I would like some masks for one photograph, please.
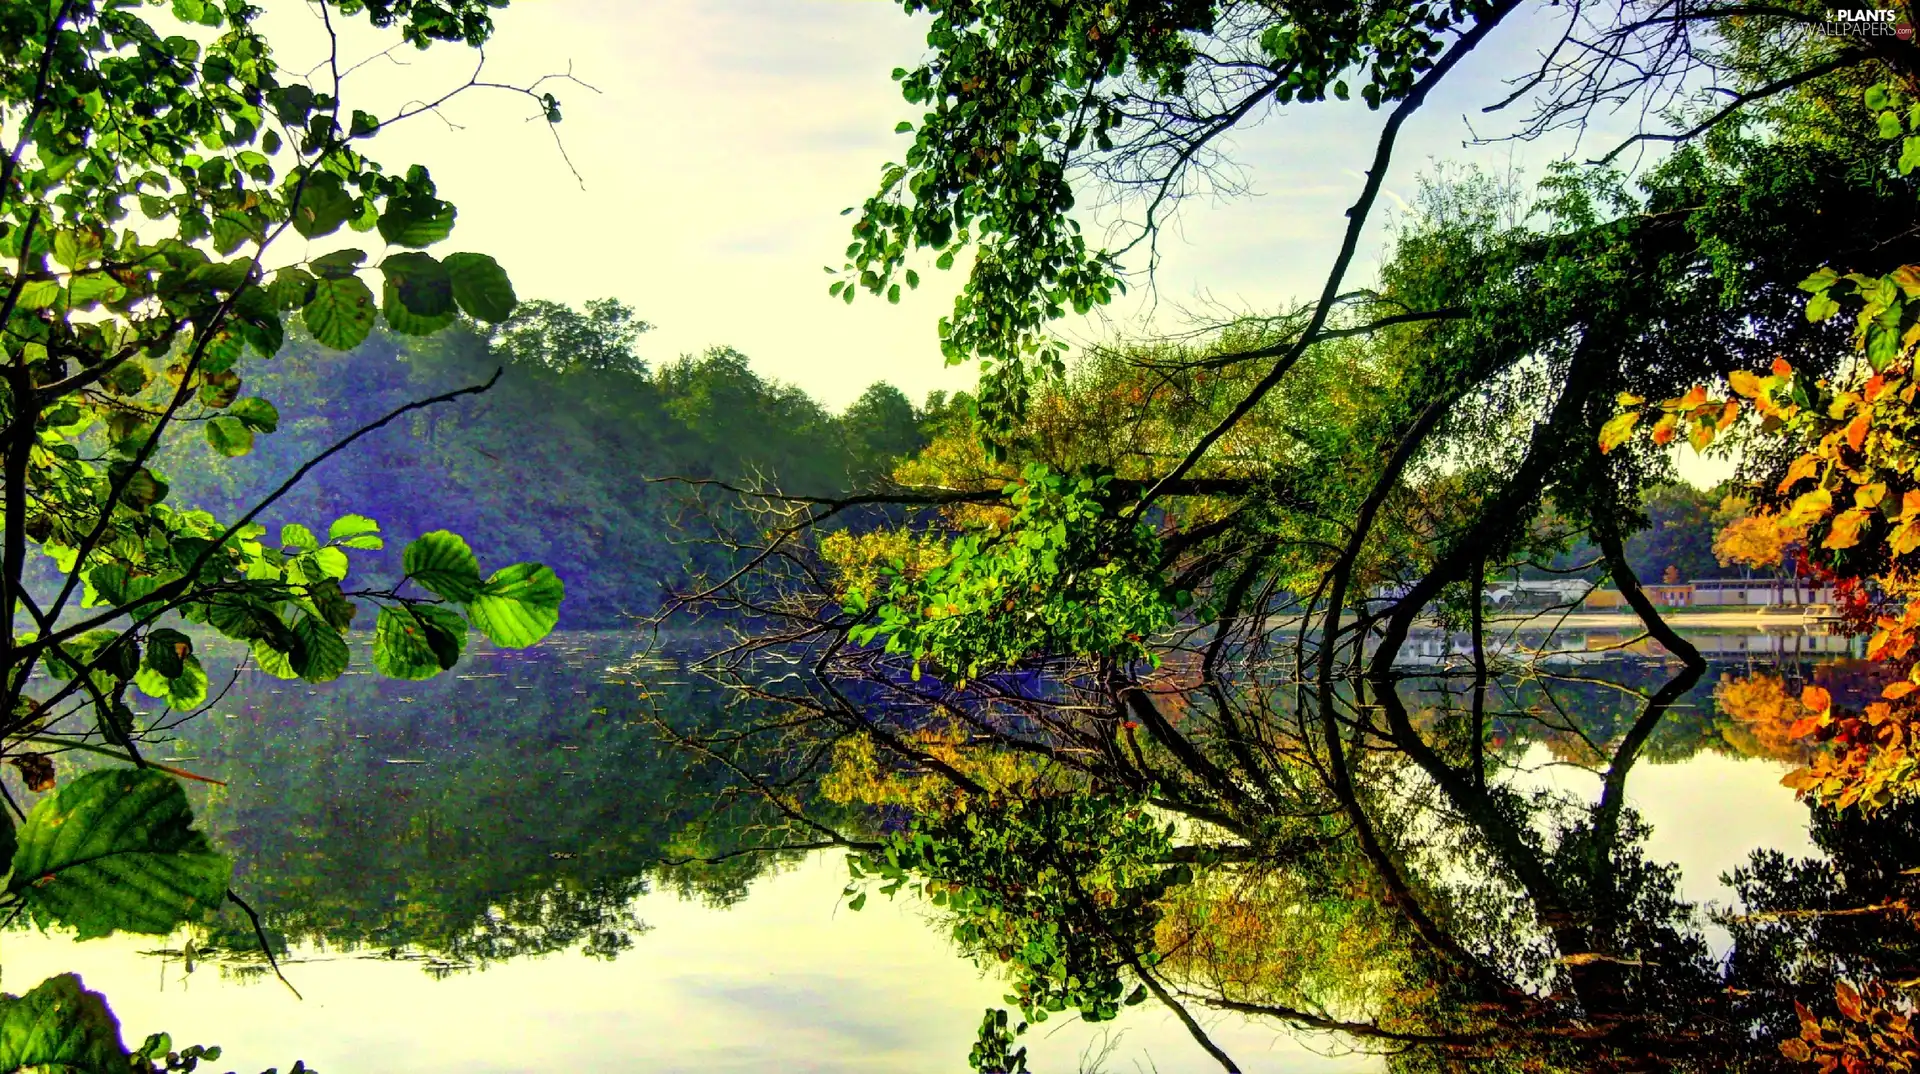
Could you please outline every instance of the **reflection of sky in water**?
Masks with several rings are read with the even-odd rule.
[[[49,974],[73,970],[109,997],[132,1041],[164,1028],[179,1042],[218,1043],[228,1050],[220,1069],[285,1069],[299,1056],[326,1074],[356,1071],[860,1071],[881,1074],[962,1070],[983,1008],[1001,1005],[1004,987],[959,958],[914,902],[875,896],[856,914],[838,899],[847,874],[837,853],[755,880],[745,902],[723,911],[657,891],[636,901],[636,914],[652,928],[611,963],[568,953],[509,962],[435,981],[414,964],[325,954],[288,966],[304,1003],[271,981],[225,981],[214,966],[185,975],[181,966],[138,953],[163,945],[150,940],[69,941],[14,932],[0,939],[0,987],[18,994]],[[372,716],[377,741],[364,742],[331,720],[317,722],[277,705],[259,711],[243,696],[231,699],[243,718],[298,732],[278,744],[290,756],[329,746],[370,794],[400,794],[435,772],[457,777],[465,792],[558,795],[606,823],[595,802],[666,793],[642,772],[580,758],[580,777],[531,788],[511,749],[557,750],[569,740],[557,724],[495,756],[508,725],[487,720],[472,691],[539,704],[531,675],[542,658],[528,654],[511,660],[478,659],[468,678],[404,686],[409,702]],[[1682,866],[1684,898],[1726,901],[1720,878],[1760,845],[1807,854],[1806,813],[1778,783],[1784,766],[1702,752],[1683,764],[1635,766],[1629,799],[1653,828],[1647,854]],[[1036,1071],[1075,1071],[1085,1054],[1117,1039],[1103,1070],[1178,1073],[1218,1070],[1171,1016],[1151,1005],[1127,1010],[1117,1023],[1093,1027],[1068,1014],[1037,1028],[1026,1037]],[[1378,1060],[1345,1054],[1326,1037],[1296,1041],[1240,1019],[1195,1011],[1247,1071],[1323,1073],[1380,1071]],[[605,703],[601,653],[569,647],[553,653],[593,686],[593,699],[562,688],[548,698],[561,710]],[[1593,795],[1598,783],[1533,747],[1522,782]],[[412,750],[437,760],[431,767],[386,766],[379,758]],[[557,832],[525,831],[541,861]]]

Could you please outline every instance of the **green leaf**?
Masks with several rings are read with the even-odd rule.
[[[344,547],[377,550],[384,547],[384,541],[378,536],[380,529],[376,520],[356,514],[349,514],[336,519],[329,528],[329,540]]]
[[[186,795],[177,781],[153,769],[118,768],[89,773],[71,781],[37,803],[21,828],[6,893],[22,901],[27,917],[41,927],[67,926],[85,940],[119,931],[159,934],[202,917],[223,898],[231,876],[231,862],[213,850],[203,834],[194,830]]]
[[[298,523],[289,523],[282,526],[279,542],[283,548],[295,548],[303,552],[311,552],[320,547],[320,542],[310,528]]]
[[[31,310],[44,309],[52,306],[59,301],[63,293],[63,288],[59,281],[51,279],[29,281],[20,288],[16,305],[18,309]]]
[[[455,316],[451,310],[437,315],[423,316],[410,310],[400,296],[398,288],[390,281],[384,285],[381,311],[389,330],[402,335],[417,336],[428,336],[438,333],[453,323]]]
[[[425,534],[409,543],[403,553],[403,566],[406,576],[445,599],[461,603],[469,602],[482,589],[477,559],[463,538],[443,529]]]
[[[290,657],[290,667],[304,680],[316,683],[330,681],[340,676],[347,668],[349,661],[349,649],[345,640],[336,629],[314,617],[303,613],[295,623],[293,629],[297,643]]]
[[[432,677],[455,664],[464,646],[465,626],[456,615],[443,609],[426,606],[384,607],[377,617],[374,636],[373,655],[376,668],[389,677],[420,681]]]
[[[447,256],[443,263],[451,278],[454,298],[462,310],[476,320],[497,323],[508,320],[517,305],[517,298],[507,274],[491,256],[477,253],[455,253]]]
[[[359,345],[371,332],[375,314],[373,295],[365,283],[355,276],[339,279],[324,279],[317,282],[313,299],[302,309],[302,316],[308,329],[319,342],[332,349],[347,350]]]
[[[1841,307],[1838,302],[1825,292],[1814,294],[1808,301],[1805,313],[1807,320],[1812,323],[1818,323],[1826,320],[1838,313]]]
[[[317,182],[322,173],[317,173],[302,192],[292,218],[293,227],[302,236],[310,239],[324,236],[337,230],[356,212],[357,200],[336,183]]]
[[[148,696],[166,701],[171,708],[184,711],[192,709],[203,703],[207,697],[208,678],[196,656],[186,656],[181,662],[181,670],[177,675],[167,676],[151,666],[142,666],[134,677],[135,685]]]
[[[307,555],[300,556],[296,561],[302,581],[313,583],[343,579],[349,571],[350,564],[346,553],[337,547],[325,547]]]
[[[192,640],[183,632],[169,628],[158,628],[149,632],[145,640],[143,666],[153,669],[163,680],[175,678],[183,672],[184,660],[193,653]]]
[[[308,585],[308,596],[315,609],[327,623],[342,631],[348,628],[357,614],[357,607],[345,597],[336,581]]]
[[[277,408],[268,400],[258,397],[245,397],[237,400],[227,408],[227,414],[259,433],[271,433],[277,430],[279,419]]]
[[[867,899],[867,893],[863,891],[850,900],[848,904],[848,909],[857,912],[863,908]]]
[[[0,1072],[45,1071],[60,1074],[129,1074],[129,1054],[122,1041],[119,1024],[100,994],[85,990],[78,975],[68,973],[46,979],[22,997],[0,994]]]
[[[310,262],[314,275],[324,279],[343,279],[356,275],[366,258],[366,253],[357,249],[342,249],[326,254],[314,259]],[[296,269],[283,271],[301,271]]]
[[[275,649],[266,639],[259,639],[252,642],[251,651],[254,662],[260,669],[281,680],[293,680],[301,678],[299,673],[294,670],[291,651],[285,652]]]
[[[560,605],[564,597],[564,583],[550,568],[535,563],[519,563],[503,568],[490,577],[478,595],[469,602],[468,611],[475,627],[496,645],[512,648],[523,648],[541,641],[557,624]]]
[[[410,196],[390,199],[379,217],[378,228],[382,237],[391,244],[416,248],[428,246],[446,238],[452,230],[457,212],[451,204],[427,196]]]
[[[254,435],[253,430],[238,418],[224,415],[208,421],[206,428],[206,438],[215,451],[227,457],[239,457],[248,454],[253,449]]]
[[[439,261],[426,253],[407,252],[388,256],[380,265],[392,294],[408,312],[423,318],[435,318],[451,314],[454,309],[453,283],[449,270]]]
[[[305,306],[311,299],[316,279],[315,274],[297,266],[292,266],[276,271],[273,281],[266,289],[267,296],[277,310],[294,310]],[[351,267],[346,274],[352,274]]]

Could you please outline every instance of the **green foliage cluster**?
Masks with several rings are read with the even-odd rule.
[[[946,914],[959,947],[987,967],[1002,962],[1013,978],[1013,993],[1007,997],[1033,1023],[1070,1008],[1089,1021],[1107,1021],[1147,996],[1136,974],[1159,961],[1152,942],[1159,911],[1156,902],[1169,888],[1191,881],[1191,870],[1185,864],[1167,864],[1175,831],[1137,801],[1106,794],[1066,794],[1015,800],[940,816],[917,815],[907,829],[887,836],[883,849],[850,858],[852,908],[859,909],[867,898],[860,882],[871,879],[888,896],[911,884]]]
[[[1351,77],[1371,107],[1406,96],[1452,34],[1500,9],[1493,3],[1308,4],[1251,8],[1202,0],[1175,0],[1103,5],[1003,0],[902,0],[905,10],[933,16],[927,36],[933,59],[893,73],[907,103],[926,108],[919,124],[901,123],[915,138],[902,163],[886,165],[879,190],[859,210],[842,275],[830,291],[850,302],[857,287],[897,302],[901,283],[917,287],[919,276],[906,262],[919,249],[932,250],[937,268],[950,269],[963,249],[974,249],[969,283],[939,330],[948,361],[981,360],[983,409],[1000,428],[1025,408],[1035,376],[1063,370],[1064,343],[1047,334],[1051,321],[1104,304],[1123,289],[1116,253],[1089,245],[1075,216],[1075,176],[1089,172],[1126,178],[1155,153],[1129,145],[1167,134],[1154,165],[1175,159],[1174,172],[1205,151],[1209,125],[1225,126],[1271,102],[1347,99]],[[1184,174],[1158,185],[1155,209],[1188,180]],[[1263,65],[1260,83],[1247,72]]]
[[[968,533],[949,542],[944,563],[911,575],[904,560],[883,564],[876,593],[857,588],[847,593],[846,612],[867,619],[850,633],[859,645],[883,638],[886,651],[909,654],[917,677],[923,660],[964,680],[1013,666],[1036,652],[1089,654],[1126,663],[1150,658],[1145,638],[1166,626],[1186,597],[1133,567],[1156,559],[1157,539],[1151,526],[1113,511],[1109,475],[1069,477],[1035,464],[1009,492],[1012,515],[1005,532]],[[1003,614],[1016,602],[1028,611],[1022,618]]]
[[[78,1074],[167,1074],[195,1072],[201,1062],[216,1062],[221,1056],[221,1048],[190,1045],[176,1050],[166,1033],[151,1034],[137,1049],[129,1050],[122,1040],[119,1023],[101,994],[86,990],[78,975],[64,974],[47,979],[22,996],[0,994],[0,1071],[72,1071]],[[288,1074],[316,1074],[302,1062],[297,1060]]]

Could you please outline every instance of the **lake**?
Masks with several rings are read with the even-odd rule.
[[[319,689],[243,671],[212,710],[148,756],[227,784],[192,788],[197,814],[238,864],[234,886],[291,945],[281,964],[299,999],[244,952],[252,938],[237,931],[84,942],[14,930],[0,939],[0,985],[19,993],[50,974],[72,971],[109,997],[130,1041],[164,1028],[176,1042],[223,1045],[221,1068],[253,1072],[303,1059],[318,1071],[961,1071],[983,1008],[1002,1005],[1006,986],[958,954],[933,908],[905,892],[848,909],[845,852],[740,857],[712,866],[661,865],[728,845],[725,775],[660,741],[644,713],[716,703],[670,656],[633,661],[640,643],[630,634],[559,634],[534,651],[478,651],[453,674],[418,684],[360,674]],[[1629,800],[1651,826],[1647,856],[1679,865],[1683,898],[1724,904],[1730,894],[1719,878],[1759,847],[1808,855],[1808,813],[1779,782],[1788,762],[1740,754],[1714,706],[1714,681],[1780,657],[1780,646],[1751,645],[1682,700],[1630,783]],[[1099,1025],[1062,1015],[1027,1034],[1035,1071],[1219,1070],[1173,1017],[1151,1002]],[[1230,1013],[1200,1015],[1247,1071],[1376,1071],[1384,1065],[1331,1036],[1285,1034]],[[1521,782],[1585,790],[1593,777],[1566,764],[1561,744],[1513,741]],[[1583,675],[1658,680],[1658,662],[1630,652],[1611,664],[1583,665]]]

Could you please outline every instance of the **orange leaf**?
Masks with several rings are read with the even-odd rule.
[[[1885,389],[1885,379],[1883,375],[1876,373],[1869,378],[1862,389],[1862,397],[1870,403]]]
[[[1824,719],[1819,716],[1810,716],[1797,720],[1789,726],[1787,733],[1789,738],[1797,739],[1807,737],[1826,725]]]
[[[1656,445],[1664,446],[1672,441],[1679,421],[1674,414],[1666,414],[1651,429],[1651,438]]]
[[[1793,367],[1785,361],[1783,357],[1776,356],[1772,362],[1770,368],[1773,375],[1783,378],[1790,378],[1793,374]]]
[[[1856,452],[1860,451],[1870,427],[1868,415],[1864,412],[1857,415],[1848,426],[1846,432],[1846,439],[1850,448]]]
[[[1724,431],[1738,417],[1740,409],[1738,402],[1733,400],[1728,400],[1724,405],[1716,426],[1718,430]]]
[[[1694,385],[1681,399],[1679,405],[1683,410],[1697,407],[1706,402],[1707,394],[1706,388],[1702,385]]]
[[[1839,981],[1835,985],[1836,1002],[1842,1014],[1851,1020],[1859,1022],[1862,1018],[1862,1007],[1860,995],[1853,987],[1844,981]]]
[[[1882,696],[1890,700],[1897,700],[1910,694],[1920,687],[1911,681],[1898,681],[1887,685],[1883,691]]]
[[[1830,693],[1825,689],[1817,685],[1808,685],[1803,689],[1800,700],[1803,705],[1816,712],[1825,712],[1831,708],[1832,702]]]
[[[1870,512],[1863,508],[1855,507],[1840,513],[1833,518],[1828,536],[1821,542],[1821,548],[1842,549],[1853,547],[1859,543],[1859,532],[1870,516]]]
[[[1784,493],[1797,483],[1812,476],[1817,472],[1820,461],[1816,455],[1804,454],[1795,459],[1790,465],[1787,473],[1777,488],[1777,492]]]

